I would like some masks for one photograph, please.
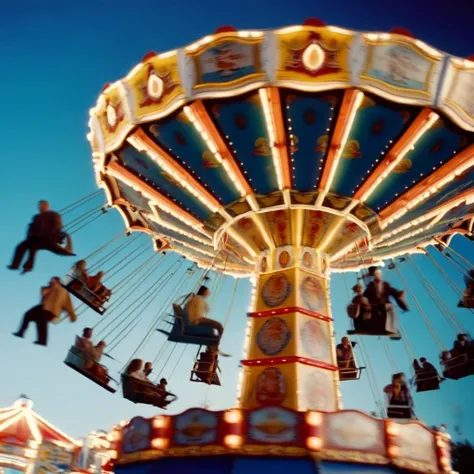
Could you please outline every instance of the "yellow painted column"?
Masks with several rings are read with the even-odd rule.
[[[242,363],[243,369],[238,406],[249,409],[267,406],[280,406],[299,411],[311,410],[334,411],[340,409],[340,394],[329,295],[329,277],[326,258],[310,247],[279,247],[271,253],[261,254],[259,273],[256,278],[252,308],[248,314],[249,321],[247,347]]]

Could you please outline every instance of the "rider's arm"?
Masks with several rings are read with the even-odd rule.
[[[55,213],[55,222],[54,222],[56,230],[61,230],[63,226],[62,219],[61,215],[59,213]]]

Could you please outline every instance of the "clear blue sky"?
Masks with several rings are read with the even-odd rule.
[[[89,147],[85,139],[88,113],[103,85],[122,77],[150,50],[165,51],[189,43],[221,26],[230,24],[241,29],[274,27],[299,23],[308,17],[321,17],[328,23],[356,29],[382,31],[401,25],[432,45],[456,55],[467,56],[474,53],[473,4],[462,0],[374,2],[368,0],[327,2],[294,0],[277,2],[273,0],[228,2],[183,0],[179,2],[147,1],[133,2],[88,0],[79,2],[0,0],[0,43],[2,166],[0,189],[3,212],[0,259],[6,266],[15,244],[22,239],[38,199],[48,199],[56,210],[95,190]],[[36,271],[24,277],[0,268],[2,287],[2,312],[0,320],[0,406],[10,405],[20,393],[29,394],[41,414],[73,436],[82,436],[92,429],[103,428],[138,414],[152,416],[157,410],[132,404],[117,395],[108,394],[66,367],[62,362],[77,330],[99,321],[96,313],[86,312],[76,325],[65,323],[51,329],[51,344],[46,350],[11,336],[25,310],[38,303],[39,287],[55,274],[65,274],[72,261],[43,253],[39,255]],[[223,345],[235,357],[222,361],[223,387],[210,389],[188,382],[194,352],[191,347],[186,350],[171,379],[172,390],[181,397],[170,412],[177,412],[201,404],[207,396],[214,409],[233,407],[248,301],[248,283],[240,284]],[[417,414],[428,423],[461,424],[465,435],[474,440],[474,429],[462,420],[474,419],[474,377],[457,382],[446,382],[441,391],[415,396]],[[75,247],[79,255],[86,255],[123,229],[121,218],[113,211],[76,235]],[[437,348],[415,310],[402,317],[418,355],[437,361]],[[370,411],[375,407],[365,373],[361,380],[342,386],[346,406]],[[346,295],[343,277],[338,275],[333,280],[333,310],[338,338],[348,326],[345,314]],[[389,382],[391,368],[379,341],[372,339],[365,343],[381,388]],[[416,281],[412,272],[408,276],[433,322],[448,346],[455,337]],[[420,260],[423,269],[450,306],[455,308],[457,298],[426,260]],[[409,371],[409,360],[401,342],[389,344],[399,370]],[[140,339],[140,334],[134,334],[116,350],[120,360],[126,360]],[[215,307],[225,308],[234,284],[230,279],[224,282]],[[154,357],[164,339],[155,334],[142,357]],[[455,247],[465,255],[473,254],[474,244],[457,238]],[[144,316],[144,326],[148,324],[164,302],[158,298]],[[474,314],[455,309],[456,314],[472,332]],[[180,347],[171,356],[164,375],[169,376],[181,353]],[[461,278],[451,270],[451,274],[460,284]],[[34,336],[33,327],[27,337],[31,341]],[[401,287],[394,275],[392,284]],[[215,313],[222,321],[225,315]]]

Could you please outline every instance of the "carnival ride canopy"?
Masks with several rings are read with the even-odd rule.
[[[193,261],[239,276],[251,275],[262,253],[277,247],[300,244],[328,254],[333,270],[355,269],[361,265],[359,253],[364,253],[364,263],[376,263],[401,254],[421,252],[420,248],[457,233],[470,233],[473,221],[474,107],[471,85],[474,81],[474,62],[442,53],[403,31],[388,33],[364,33],[328,26],[311,19],[303,25],[271,31],[238,31],[225,27],[185,48],[160,54],[151,52],[122,80],[106,86],[91,114],[89,139],[92,145],[97,182],[105,189],[110,203],[120,210],[129,229],[150,233],[160,249],[165,244]]]

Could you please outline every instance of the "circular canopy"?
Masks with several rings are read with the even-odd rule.
[[[403,253],[421,252],[420,248],[457,233],[471,233],[474,215],[474,62],[450,56],[402,33],[359,33],[308,21],[303,25],[272,31],[236,31],[228,26],[187,47],[162,54],[150,53],[122,80],[106,86],[91,114],[89,139],[92,146],[97,182],[106,190],[110,204],[120,210],[129,229],[147,232],[158,242],[157,249],[167,246],[204,266],[213,263],[216,269],[239,276],[253,275],[261,255],[274,248],[289,245],[311,247],[327,254],[333,270],[357,269],[363,253],[365,263],[376,263]]]

